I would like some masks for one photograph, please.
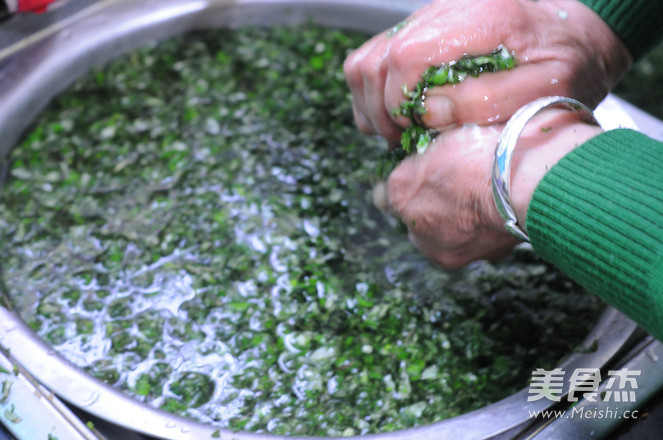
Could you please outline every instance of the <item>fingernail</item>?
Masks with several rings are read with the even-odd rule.
[[[444,129],[452,127],[456,125],[455,110],[455,106],[453,100],[446,96],[437,96],[431,93],[426,98],[426,112],[421,119],[426,127],[440,131]]]
[[[376,207],[382,211],[387,211],[388,207],[387,184],[383,181],[379,181],[375,186],[372,193],[373,202]]]

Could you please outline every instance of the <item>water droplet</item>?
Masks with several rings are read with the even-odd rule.
[[[295,336],[297,336],[293,333],[287,333],[283,339],[283,341],[284,345],[289,352],[294,353],[299,353],[302,351],[296,347],[295,344]]]
[[[172,428],[171,429],[176,427],[177,426],[175,422],[171,421],[167,422],[165,426],[168,428]]]
[[[189,432],[189,428],[187,427],[183,427],[181,430],[182,433],[187,433]]]
[[[316,222],[309,219],[305,219],[303,223],[303,226],[305,230],[308,235],[314,238],[320,235],[320,231],[319,226]]]

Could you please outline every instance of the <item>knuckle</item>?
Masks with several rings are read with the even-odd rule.
[[[380,77],[384,69],[381,59],[374,57],[369,57],[361,62],[361,68],[362,76],[369,79],[373,80],[376,78]]]
[[[356,84],[360,83],[361,77],[359,70],[359,66],[360,58],[356,51],[348,56],[345,60],[343,64],[343,71],[347,81],[352,86]]]
[[[360,131],[364,133],[371,134],[371,130],[368,124],[364,115],[358,108],[356,104],[353,104],[353,114],[355,123],[357,127]]]
[[[413,61],[412,58],[412,48],[405,44],[401,41],[395,41],[390,48],[390,52],[389,63],[391,67],[398,69],[406,68],[410,67]]]

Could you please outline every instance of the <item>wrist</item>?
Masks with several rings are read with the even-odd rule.
[[[550,96],[537,99],[521,107],[511,118],[503,128],[496,146],[492,169],[492,191],[496,209],[504,221],[504,228],[520,240],[529,241],[525,226],[527,209],[536,187],[547,171],[561,159],[564,155],[601,131],[600,127],[591,110],[579,101],[561,96]],[[512,192],[512,174],[516,175],[517,186],[520,192],[514,203]],[[566,114],[552,108],[561,106],[566,107]],[[523,144],[520,149],[516,148],[519,141]],[[542,139],[541,135],[551,133]],[[581,120],[590,123],[584,125]]]
[[[545,175],[560,159],[591,138],[601,133],[602,129],[598,126],[579,120],[577,115],[566,110],[560,109],[548,109],[533,118],[523,131],[519,139],[513,156],[511,190],[511,202],[519,224],[526,230],[527,211],[536,188]]]

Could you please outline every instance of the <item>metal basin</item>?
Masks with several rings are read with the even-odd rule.
[[[92,66],[101,64],[137,47],[191,30],[229,26],[299,23],[311,19],[324,25],[374,33],[393,25],[425,2],[398,0],[245,0],[162,0],[158,1],[106,0],[86,5],[75,15],[16,42],[0,53],[0,157],[6,156],[24,130],[56,93],[64,89]],[[225,431],[149,407],[130,398],[86,374],[55,353],[7,308],[0,307],[0,345],[9,351],[13,360],[45,387],[75,407],[130,431],[167,439],[204,439],[219,435],[223,438],[242,440],[257,439],[269,440],[285,437],[250,433]],[[395,432],[366,436],[378,439],[454,439],[515,438],[537,424],[529,418],[530,411],[547,409],[553,402],[544,399],[527,403],[528,389],[523,390],[501,401],[476,411],[431,425]],[[642,336],[634,323],[613,309],[607,308],[587,338],[588,344],[598,340],[598,351],[572,354],[559,367],[568,371],[578,368],[603,368],[609,365],[635,340]],[[607,112],[624,121],[624,110],[612,109]]]

